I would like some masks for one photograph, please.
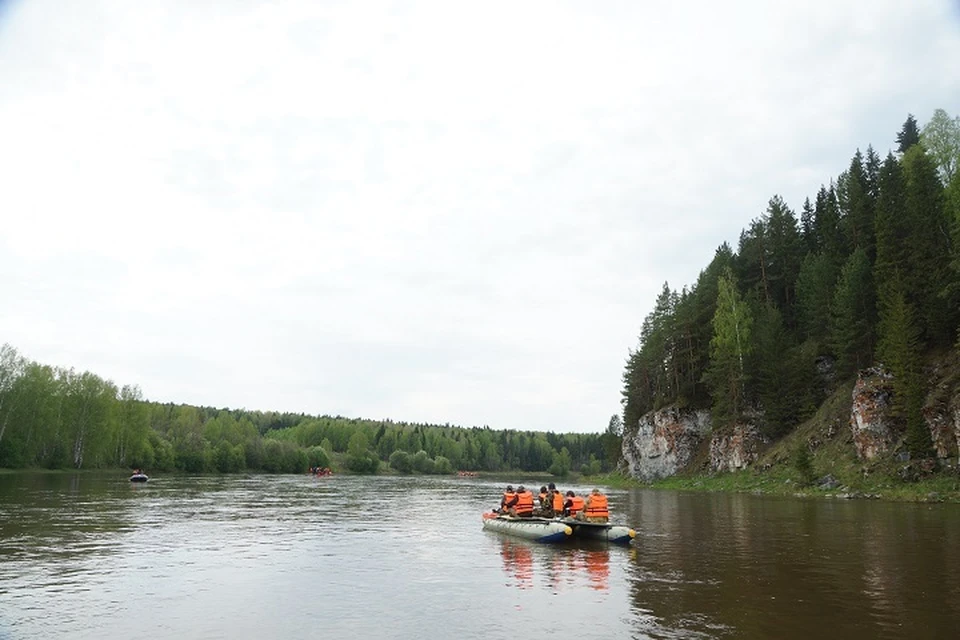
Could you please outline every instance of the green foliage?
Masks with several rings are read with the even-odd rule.
[[[852,376],[859,369],[867,366],[872,362],[876,319],[876,309],[874,287],[869,260],[865,249],[858,247],[850,257],[844,266],[834,294],[831,308],[830,336],[832,351],[837,356],[838,372],[845,377]]]
[[[566,477],[571,472],[572,464],[570,453],[565,446],[559,451],[561,452],[555,454],[553,461],[549,469],[549,472],[554,475],[560,477]]]
[[[798,299],[798,316],[802,339],[825,343],[829,330],[830,308],[834,287],[835,276],[831,260],[823,254],[807,254],[803,261],[796,284]]]
[[[720,430],[741,416],[748,407],[761,409],[758,425],[767,437],[777,439],[791,433],[835,387],[878,359],[896,373],[894,410],[907,430],[907,445],[917,456],[928,450],[929,436],[919,409],[925,393],[921,383],[920,359],[931,349],[960,343],[960,181],[953,138],[959,121],[939,110],[925,129],[923,146],[915,118],[909,115],[898,136],[899,155],[888,154],[883,162],[871,146],[855,153],[846,169],[804,201],[799,220],[778,195],[770,199],[764,215],[754,220],[741,232],[736,253],[720,250],[692,288],[675,291],[664,285],[651,314],[645,319],[638,349],[630,351],[624,370],[622,396],[624,431],[632,435],[644,414],[667,405],[709,407]]]
[[[433,473],[435,464],[434,461],[425,450],[421,450],[412,456],[412,465],[414,470],[423,474],[429,474]]]
[[[771,302],[756,303],[751,314],[754,319],[753,326],[752,348],[747,358],[748,367],[752,374],[747,381],[747,394],[756,399],[763,411],[762,430],[767,437],[777,437],[787,432],[795,423],[797,412],[796,395],[785,392],[793,386],[791,378],[795,372],[787,365],[792,340],[786,331],[779,311]]]
[[[623,424],[619,415],[615,414],[610,417],[606,431],[601,436],[601,442],[604,450],[605,456],[611,468],[616,468],[622,456]],[[591,454],[591,461],[597,458]]]
[[[580,470],[581,474],[588,476],[595,476],[600,474],[602,470],[602,466],[600,461],[595,456],[591,456],[590,461],[582,466]]]
[[[409,473],[413,471],[413,466],[411,457],[408,452],[401,450],[394,450],[389,457],[389,464],[394,470],[403,473]]]
[[[920,373],[920,330],[915,319],[915,314],[903,291],[902,286],[893,286],[886,294],[880,316],[878,354],[881,361],[893,375],[893,408],[896,414],[910,422],[916,418],[915,414],[919,415]]]
[[[745,407],[746,368],[744,362],[752,350],[751,336],[753,319],[749,308],[738,291],[732,274],[729,270],[719,279],[716,311],[713,320],[713,337],[710,342],[710,365],[706,377],[713,401],[712,411],[714,423],[718,428],[730,424],[738,418]]]
[[[801,486],[807,486],[813,483],[814,477],[813,460],[806,443],[802,443],[795,448],[792,458],[793,467],[799,473]]]
[[[449,459],[443,456],[438,456],[435,458],[434,473],[440,475],[447,475],[453,473],[454,469]]]
[[[944,109],[936,109],[930,120],[923,128],[921,138],[924,148],[928,150],[937,167],[940,178],[944,184],[949,184],[956,174],[958,165],[960,161],[960,116],[951,118]]]
[[[323,468],[329,468],[331,464],[330,458],[326,450],[321,446],[312,446],[307,450],[308,466],[314,468],[318,467]]]
[[[356,430],[350,438],[348,443],[346,464],[347,468],[356,473],[365,474],[375,474],[379,467],[380,461],[376,454],[369,447],[369,440],[365,432],[362,430]]]
[[[902,154],[907,152],[911,148],[920,142],[920,131],[916,120],[912,114],[908,114],[908,116],[896,138],[898,145],[898,152]]]

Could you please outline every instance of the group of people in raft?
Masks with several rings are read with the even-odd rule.
[[[585,499],[571,491],[567,491],[565,497],[552,481],[548,486],[542,486],[536,500],[532,492],[520,484],[515,492],[512,485],[507,486],[497,513],[517,517],[539,517],[543,518],[570,517],[588,522],[605,523],[609,522],[609,513],[607,497],[595,488]]]

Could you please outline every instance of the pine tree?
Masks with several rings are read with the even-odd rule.
[[[951,275],[949,270],[950,252],[949,222],[944,211],[943,190],[933,162],[921,145],[916,145],[904,155],[902,162],[905,179],[905,224],[907,228],[904,250],[908,259],[901,271],[907,299],[915,310],[924,341],[929,344],[942,345],[950,342],[958,310],[947,308],[945,294]]]
[[[815,226],[817,237],[817,244],[821,253],[837,271],[846,259],[846,245],[840,223],[840,214],[834,186],[832,183],[829,188],[821,186],[815,201]]]
[[[805,253],[815,253],[819,251],[818,243],[815,226],[815,215],[812,203],[811,203],[809,197],[804,201],[800,218],[801,234],[803,248]]]
[[[906,212],[906,189],[901,164],[889,153],[880,170],[878,181],[879,187],[876,216],[876,258],[874,268],[874,276],[878,299],[884,297],[885,291],[892,283],[896,273],[903,271],[907,267],[906,248],[906,239],[910,231],[907,225]]]
[[[841,213],[841,227],[844,233],[846,244],[846,251],[851,252],[857,248],[863,248],[871,255],[874,250],[874,205],[866,169],[863,163],[863,157],[858,149],[851,162],[850,167],[838,178],[837,187],[838,200]]]
[[[912,114],[908,114],[908,116],[896,138],[898,145],[898,152],[902,154],[905,153],[912,147],[920,142],[920,133],[917,122]]]
[[[785,325],[791,327],[795,325],[795,287],[803,256],[802,241],[796,216],[779,195],[770,199],[765,217],[767,232],[767,245],[769,252],[767,263],[767,277],[770,299],[780,311]]]
[[[810,339],[822,344],[827,340],[830,318],[830,309],[836,277],[832,263],[822,254],[807,254],[802,264],[796,285],[798,321],[803,339]]]
[[[749,365],[748,395],[758,400],[765,414],[761,429],[769,437],[780,437],[796,424],[796,396],[786,391],[792,388],[791,377],[794,373],[788,365],[788,356],[791,346],[791,339],[784,326],[780,313],[774,305],[760,302],[752,313],[754,320],[752,327],[752,347]]]
[[[894,414],[904,420],[907,426],[907,446],[912,454],[923,457],[930,450],[930,435],[924,424],[921,412],[923,393],[921,383],[921,356],[920,329],[917,324],[914,311],[907,299],[900,280],[896,278],[886,290],[885,297],[881,302],[878,353],[880,360],[893,375],[893,400],[892,407]]]
[[[831,347],[838,360],[838,372],[843,376],[851,376],[858,370],[871,362],[874,343],[875,309],[874,289],[869,261],[864,248],[858,248],[850,257],[843,268],[835,291],[831,308],[830,339]]]

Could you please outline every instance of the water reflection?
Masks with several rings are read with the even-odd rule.
[[[642,549],[631,564],[631,588],[634,611],[652,614],[658,629],[683,630],[691,635],[735,632],[740,637],[806,638],[828,629],[847,638],[900,637],[904,629],[929,629],[932,638],[960,625],[960,582],[951,570],[960,551],[960,512],[955,505],[911,505],[875,502],[834,502],[726,494],[690,494],[636,490],[626,497],[631,518],[636,522]]]
[[[522,589],[531,589],[534,585],[534,570],[533,551],[528,545],[504,539],[501,544],[501,556],[505,573],[509,579],[507,584]]]
[[[506,585],[521,589],[532,589],[539,585],[555,593],[564,589],[585,587],[598,591],[610,591],[610,549],[604,544],[597,543],[591,546],[578,546],[574,543],[559,545],[541,545],[523,540],[504,538],[500,541],[500,554],[504,573],[508,579]],[[618,549],[624,557],[628,551]]]
[[[609,492],[612,510],[634,525],[639,535],[628,547],[585,541],[546,546],[482,530],[479,518],[500,484],[479,479],[420,477],[216,477],[173,477],[134,486],[125,477],[0,475],[0,637],[41,638],[53,615],[64,638],[116,637],[118,629],[143,629],[150,638],[304,637],[306,629],[320,629],[329,637],[498,639],[516,637],[517,611],[531,628],[553,629],[561,618],[571,628],[590,628],[589,638],[807,638],[818,635],[846,638],[952,637],[960,622],[960,510],[957,506],[835,502],[637,490]]]

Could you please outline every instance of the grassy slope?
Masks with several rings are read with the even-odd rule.
[[[648,486],[658,488],[688,490],[748,492],[788,495],[846,498],[873,498],[902,501],[931,501],[960,503],[960,471],[955,457],[934,473],[920,474],[920,479],[908,482],[900,478],[901,471],[910,464],[891,460],[865,462],[857,459],[849,423],[853,381],[837,389],[823,404],[815,415],[783,439],[771,444],[750,469],[731,473],[713,473],[705,471],[709,442],[704,443],[689,471],[669,478],[647,484],[629,478],[610,476],[603,479],[604,484],[620,486]],[[929,402],[943,402],[960,384],[960,357],[955,350],[948,354],[941,354],[930,366],[931,376]],[[797,469],[795,453],[800,446],[807,446],[811,453],[812,472],[806,477]],[[833,489],[819,488],[820,481],[828,475],[836,479],[838,485]],[[915,462],[909,469],[916,471],[917,466]]]

